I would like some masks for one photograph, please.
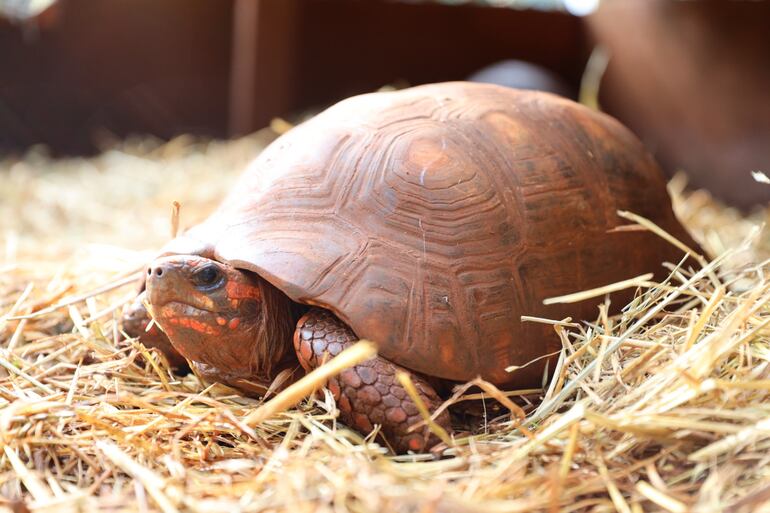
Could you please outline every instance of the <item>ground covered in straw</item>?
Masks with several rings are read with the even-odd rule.
[[[242,420],[261,404],[225,388],[201,383],[195,376],[175,377],[159,357],[135,343],[117,343],[119,311],[134,295],[133,279],[154,250],[168,238],[171,202],[181,201],[181,225],[193,224],[217,203],[244,164],[266,143],[266,133],[228,143],[210,143],[181,138],[162,145],[147,140],[128,142],[91,159],[53,160],[40,151],[0,162],[0,496],[0,512],[89,511],[347,511],[366,512],[695,511],[770,512],[770,265],[770,238],[760,229],[767,213],[744,217],[719,206],[702,193],[682,193],[674,182],[678,213],[714,258],[698,268],[674,268],[666,284],[639,283],[639,296],[620,317],[608,318],[599,311],[595,323],[555,323],[565,345],[555,380],[538,401],[516,399],[529,417],[521,426],[518,407],[491,401],[475,436],[456,439],[441,460],[428,456],[392,458],[378,445],[335,423],[335,406],[329,397],[306,400],[249,428]]]

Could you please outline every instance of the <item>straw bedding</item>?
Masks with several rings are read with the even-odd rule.
[[[227,388],[172,374],[161,357],[135,342],[117,342],[120,307],[134,296],[134,278],[155,249],[168,238],[171,201],[181,202],[181,226],[193,224],[213,208],[245,164],[270,137],[264,133],[226,144],[181,138],[162,145],[150,140],[127,142],[91,159],[52,160],[39,151],[0,164],[0,512],[95,511],[335,511],[492,512],[571,511],[770,512],[770,281],[770,239],[761,229],[766,211],[746,217],[716,204],[705,193],[683,193],[678,179],[672,183],[678,214],[715,258],[691,269],[672,263],[670,280],[660,285],[637,279],[638,297],[620,316],[608,318],[603,309],[588,323],[552,320],[565,346],[552,385],[541,393],[502,394],[483,383],[455,396],[454,401],[484,397],[468,433],[453,439],[440,458],[424,455],[393,458],[377,444],[336,423],[335,405],[327,392],[267,409]]]

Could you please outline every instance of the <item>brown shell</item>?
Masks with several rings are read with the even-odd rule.
[[[296,301],[328,308],[351,326],[358,336],[376,341],[383,356],[410,369],[446,379],[465,380],[480,375],[499,384],[540,384],[544,360],[509,375],[504,368],[524,364],[561,346],[551,326],[519,320],[524,315],[552,318],[595,319],[598,300],[569,305],[543,306],[545,298],[588,289],[649,272],[660,274],[662,261],[677,261],[684,255],[648,231],[610,231],[625,222],[615,212],[626,209],[649,218],[682,240],[691,241],[673,215],[662,173],[637,139],[614,119],[553,95],[472,83],[445,83],[355,97],[341,102],[281,137],[259,156],[214,216],[170,244],[168,252],[208,254],[259,274]]]

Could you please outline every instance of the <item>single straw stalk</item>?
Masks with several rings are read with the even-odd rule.
[[[165,513],[177,513],[180,511],[173,503],[164,491],[164,479],[151,470],[141,465],[135,461],[114,444],[109,442],[100,441],[95,444],[111,461],[125,472],[140,482],[153,499],[159,508]]]
[[[243,421],[245,425],[253,427],[294,405],[326,384],[329,378],[333,377],[345,370],[376,356],[376,346],[371,341],[362,340],[346,349],[325,364],[315,369],[279,393],[272,399],[247,416]]]

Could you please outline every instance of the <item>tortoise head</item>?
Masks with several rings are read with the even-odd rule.
[[[221,374],[223,382],[235,377],[269,382],[273,377],[273,368],[286,353],[285,331],[286,311],[276,297],[279,292],[253,273],[240,270],[230,265],[197,255],[174,255],[157,259],[148,268],[146,280],[147,295],[153,319],[167,335],[175,349],[188,359],[203,365],[214,375]]]

